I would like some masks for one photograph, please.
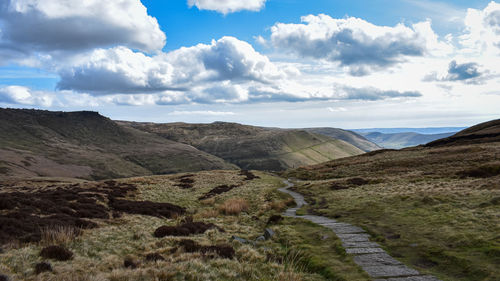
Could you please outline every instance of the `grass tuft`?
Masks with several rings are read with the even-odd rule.
[[[229,215],[238,215],[242,212],[248,210],[249,206],[248,201],[242,198],[232,198],[227,200],[222,204],[218,207],[218,209],[222,214]]]

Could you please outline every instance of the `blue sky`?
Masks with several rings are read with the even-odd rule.
[[[49,5],[33,0],[8,0],[0,9],[0,107],[23,107],[56,110],[94,110],[115,119],[162,122],[184,121],[193,122],[231,121],[257,125],[290,127],[330,126],[347,128],[390,127],[464,126],[500,117],[496,104],[500,102],[499,82],[500,48],[500,4],[493,1],[376,0],[372,1],[292,0],[177,0],[171,1],[143,0],[89,1],[85,3],[55,0]]]

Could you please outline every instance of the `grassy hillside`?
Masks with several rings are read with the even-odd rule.
[[[498,120],[467,129],[444,141],[438,141],[427,147],[408,148],[399,151],[383,150],[290,171],[284,175],[302,180],[296,188],[305,195],[312,204],[304,211],[314,212],[365,227],[394,256],[422,272],[434,274],[444,280],[498,280],[500,259],[500,225],[498,221],[500,214],[500,129]]]
[[[288,130],[256,127],[232,123],[217,122],[210,124],[190,124],[180,123],[158,124],[150,123],[118,122],[121,124],[152,133],[170,140],[191,145],[201,150],[219,157],[244,169],[271,170],[279,170],[324,162],[334,159],[361,154],[362,150],[344,141],[313,133],[302,130]]]
[[[360,133],[369,140],[384,148],[393,149],[398,149],[420,145],[428,143],[439,139],[449,137],[455,133],[429,134],[421,134],[412,132],[396,133],[386,134],[378,132],[371,132],[369,133]]]
[[[235,167],[217,157],[198,150],[190,146],[165,139],[149,133],[128,127],[122,127],[95,112],[55,112],[35,110],[5,109],[0,109],[0,176],[52,176],[77,177],[91,179],[126,177],[141,175],[159,174],[214,169],[231,169]]]
[[[350,131],[334,128],[324,127],[322,128],[307,128],[303,130],[307,130],[306,131],[331,137],[332,138],[342,140],[353,145],[358,148],[366,152],[377,150],[382,148],[381,147],[357,133]]]
[[[264,173],[257,173],[258,178],[252,180],[236,171],[211,171],[195,173],[133,178],[102,182],[14,181],[1,181],[0,196],[0,277],[7,276],[14,280],[92,280],[96,281],[179,280],[273,280],[281,281],[300,280],[324,281],[328,280],[351,281],[369,281],[368,277],[342,249],[340,240],[333,236],[330,230],[299,219],[283,218],[269,222],[271,216],[280,214],[292,200],[276,190],[283,183],[280,178]],[[266,227],[272,229],[276,233],[267,240],[253,243],[264,231]],[[16,203],[3,200],[7,196],[21,198],[37,198],[37,200],[20,200]],[[38,226],[55,222],[58,227],[41,228],[40,236],[36,235]],[[75,221],[81,224],[82,219],[87,223],[83,229],[73,227]],[[233,240],[233,236],[248,240],[249,244]],[[178,185],[182,181],[191,183],[189,188]],[[27,237],[31,239],[30,243],[15,240]],[[158,209],[175,211],[175,213],[159,213]],[[222,186],[231,186],[232,189],[219,192]],[[208,194],[213,194],[208,199],[202,200],[197,199]],[[118,206],[112,202],[127,202]],[[48,204],[51,208],[37,209]]]
[[[464,130],[450,137],[438,140],[432,142],[427,145],[429,147],[433,147],[447,145],[462,145],[482,143],[496,142],[500,142],[500,120],[493,120],[488,122],[482,123]]]

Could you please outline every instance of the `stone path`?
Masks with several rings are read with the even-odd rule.
[[[370,241],[370,235],[365,232],[362,228],[346,223],[339,222],[333,219],[321,216],[310,215],[298,216],[295,212],[307,203],[301,194],[288,190],[295,185],[287,180],[283,181],[287,186],[278,190],[292,196],[298,206],[286,210],[284,214],[285,216],[305,219],[320,225],[331,229],[339,238],[342,242],[347,254],[353,255],[354,261],[376,281],[440,281],[435,277],[427,275],[422,275],[416,270],[410,268],[395,259],[388,254],[375,242]]]

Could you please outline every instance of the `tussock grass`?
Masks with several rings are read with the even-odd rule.
[[[489,281],[498,280],[500,257],[499,223],[500,209],[498,204],[500,195],[500,176],[497,169],[500,147],[498,143],[432,148],[413,148],[400,151],[388,151],[325,163],[319,166],[303,168],[290,172],[287,176],[295,176],[304,179],[297,187],[300,192],[306,195],[306,200],[312,204],[300,211],[313,211],[346,222],[361,226],[368,231],[395,257],[424,273],[436,275],[442,280],[474,280]],[[348,180],[355,177],[377,180],[352,188],[331,188],[332,185],[345,186]]]
[[[119,180],[136,184],[138,189],[136,196],[137,201],[148,201],[160,203],[173,203],[186,209],[185,215],[175,218],[165,218],[126,213],[119,217],[96,221],[100,227],[93,229],[85,229],[77,239],[56,238],[52,241],[58,241],[73,253],[73,259],[66,261],[50,261],[54,272],[45,272],[35,275],[35,265],[44,260],[38,255],[44,246],[39,243],[20,244],[12,248],[3,247],[4,253],[0,255],[0,271],[8,275],[14,280],[76,280],[125,280],[129,281],[146,280],[282,280],[286,278],[292,280],[330,280],[308,267],[286,264],[287,251],[282,248],[300,247],[301,252],[309,259],[308,252],[318,252],[316,248],[308,248],[309,240],[303,240],[300,233],[293,224],[295,220],[284,220],[280,223],[271,226],[277,233],[276,238],[260,243],[256,246],[238,243],[230,238],[234,235],[250,240],[261,235],[270,216],[282,211],[283,203],[269,209],[269,202],[286,202],[290,198],[275,190],[282,185],[281,179],[264,173],[255,173],[261,178],[245,181],[238,171],[211,171],[193,174],[194,184],[193,188],[183,189],[176,186],[180,175],[145,177]],[[152,233],[161,226],[175,226],[189,221],[190,216],[195,221],[211,223],[223,228],[225,232],[214,229],[189,236],[155,238]],[[235,199],[242,199],[245,203],[238,202],[238,206],[246,205],[246,211],[235,215],[223,215],[217,207]],[[210,198],[209,204],[197,199],[216,187],[224,184],[239,186]],[[187,253],[178,243],[183,239],[190,239],[205,248],[200,252]],[[220,257],[226,253],[217,253],[216,245],[226,245],[234,248],[234,257],[230,259]],[[332,260],[340,257],[330,255],[331,247],[314,257],[321,260]],[[126,268],[124,262],[125,258],[129,258],[136,264],[136,268]],[[348,260],[340,262],[355,272],[358,267]],[[271,254],[278,258],[268,259]],[[311,231],[305,236],[312,236]],[[59,235],[46,234],[50,237]],[[284,241],[279,237],[286,237]]]
[[[66,245],[73,241],[81,234],[82,230],[71,226],[63,226],[59,225],[57,226],[49,227],[45,227],[41,228],[41,245],[47,246],[50,245]]]
[[[248,202],[245,199],[241,198],[232,198],[225,201],[225,202],[218,206],[218,210],[223,214],[228,215],[238,215],[242,212],[248,210],[249,206]]]

